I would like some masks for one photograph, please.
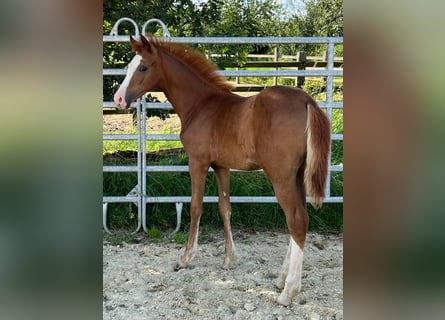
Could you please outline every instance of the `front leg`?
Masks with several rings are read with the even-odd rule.
[[[235,248],[232,235],[230,217],[231,219],[231,208],[229,196],[230,186],[230,172],[228,168],[214,167],[216,175],[217,180],[219,201],[218,202],[219,211],[224,224],[225,240],[225,258],[222,267],[225,269],[229,269],[234,264],[236,259],[235,252]]]
[[[198,161],[190,159],[189,164],[189,169],[191,178],[192,186],[191,211],[190,214],[191,221],[188,241],[186,246],[184,255],[179,260],[177,264],[173,269],[177,271],[188,266],[189,262],[194,258],[198,248],[198,240],[199,224],[203,209],[203,200],[205,185],[205,181],[209,166],[204,165]]]

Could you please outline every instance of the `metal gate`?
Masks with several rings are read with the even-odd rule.
[[[151,134],[146,132],[146,114],[148,109],[160,109],[169,110],[173,109],[170,103],[146,102],[145,98],[132,103],[131,107],[136,108],[137,134],[103,134],[103,140],[132,140],[137,141],[137,166],[103,166],[103,172],[137,172],[137,184],[130,193],[125,196],[103,196],[103,227],[106,232],[111,233],[107,225],[107,213],[108,203],[136,203],[138,210],[138,224],[134,232],[138,232],[142,228],[147,232],[146,203],[176,203],[177,223],[174,233],[179,230],[183,203],[190,203],[191,196],[159,196],[147,194],[147,174],[154,172],[188,172],[188,166],[151,166],[147,164],[146,153],[146,141],[166,141],[170,140],[179,141],[179,135],[171,134]],[[333,102],[334,84],[334,77],[343,77],[343,68],[334,68],[334,45],[343,43],[343,37],[187,37],[171,37],[165,25],[159,19],[150,19],[145,22],[140,33],[135,21],[129,18],[121,18],[115,24],[110,34],[103,36],[103,42],[129,42],[129,36],[119,35],[118,30],[120,23],[126,21],[133,24],[136,38],[145,33],[146,26],[150,23],[159,23],[162,27],[164,37],[169,37],[171,41],[192,44],[327,44],[326,68],[307,70],[242,70],[220,71],[222,75],[229,77],[275,77],[279,76],[286,77],[324,77],[326,81],[326,101],[317,101],[320,107],[326,110],[327,115],[332,120],[332,110],[336,108],[343,109],[343,102]],[[331,165],[331,159],[329,159],[329,170],[326,189],[325,203],[343,202],[343,196],[331,196],[330,182],[332,172],[343,172],[343,165]],[[272,196],[255,197],[251,196],[230,196],[231,203],[277,203],[276,197]],[[103,69],[103,76],[126,75],[126,69]],[[205,196],[203,201],[207,203],[218,203],[218,196]],[[115,103],[108,101],[103,101],[103,108],[113,107]],[[332,140],[343,140],[343,134],[332,134]]]

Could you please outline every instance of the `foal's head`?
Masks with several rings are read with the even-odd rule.
[[[117,91],[114,96],[114,102],[123,109],[129,108],[131,102],[141,97],[145,93],[155,88],[159,84],[160,76],[160,68],[157,57],[157,49],[148,39],[141,35],[141,41],[136,41],[130,35],[130,40],[133,50],[137,53],[128,66],[126,77]]]

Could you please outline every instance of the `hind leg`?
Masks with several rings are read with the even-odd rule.
[[[301,287],[302,266],[304,246],[309,220],[306,208],[305,195],[303,183],[303,177],[300,175],[293,175],[296,179],[289,175],[286,176],[282,175],[280,179],[276,178],[272,180],[276,196],[285,214],[288,227],[290,234],[290,241],[286,257],[284,261],[280,276],[277,285],[280,288],[284,288],[277,300],[278,303],[286,306],[290,305],[293,297],[300,291]]]
[[[303,249],[291,237],[289,246],[290,252],[288,262],[288,270],[287,275],[282,275],[281,277],[285,278],[285,281],[283,290],[279,296],[276,301],[280,304],[285,306],[289,306],[292,302],[292,298],[300,292],[301,288],[302,265],[303,259]]]
[[[289,242],[288,250],[287,251],[283,264],[280,274],[280,275],[276,284],[276,287],[279,289],[283,289],[285,285],[285,281],[288,273],[289,267],[289,260],[291,252],[292,247],[291,246],[291,242]]]

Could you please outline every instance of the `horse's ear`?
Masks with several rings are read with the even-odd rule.
[[[133,51],[140,53],[141,51],[142,46],[141,42],[136,41],[130,34],[130,41]]]
[[[157,51],[156,50],[155,46],[151,43],[150,42],[145,36],[141,35],[140,38],[141,38],[141,42],[144,48],[148,53],[152,54],[156,54]]]

